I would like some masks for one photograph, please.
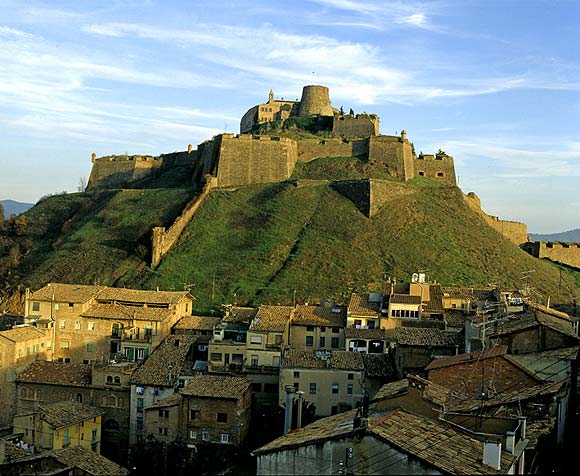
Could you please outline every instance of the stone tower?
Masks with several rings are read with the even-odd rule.
[[[330,100],[328,87],[317,85],[307,85],[309,86],[304,86],[300,103],[298,114],[298,116],[310,116],[314,115],[333,116],[333,112]]]

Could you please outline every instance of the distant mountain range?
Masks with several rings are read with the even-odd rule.
[[[18,215],[23,213],[35,205],[31,203],[27,203],[19,202],[12,200],[0,200],[0,204],[3,206],[5,218],[8,218],[11,214]]]
[[[580,242],[580,228],[575,229],[563,232],[550,234],[539,234],[529,233],[530,238],[534,241],[550,241],[573,242]]]

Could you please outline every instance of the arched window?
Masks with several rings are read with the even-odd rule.
[[[116,384],[120,384],[121,382],[120,383],[120,378],[119,376],[115,376],[114,379],[114,383]]]
[[[67,399],[67,395],[65,391],[62,391],[60,395],[60,401],[66,401]]]
[[[76,398],[76,402],[81,403],[82,403],[83,399],[83,397],[81,393],[77,393]]]
[[[108,404],[108,398],[105,396],[103,396],[101,400],[101,406],[107,406]]]
[[[108,383],[112,383],[113,381],[113,380],[112,376],[107,376],[106,378],[106,382]]]
[[[123,397],[119,397],[117,402],[117,406],[120,408],[123,408],[124,406],[124,399]]]
[[[116,406],[116,401],[117,401],[115,396],[110,396],[109,399],[109,406],[114,407]]]
[[[20,398],[23,399],[27,399],[27,389],[25,388],[21,388],[20,393]]]
[[[36,390],[35,393],[35,400],[41,400],[42,398],[42,394],[41,390]]]

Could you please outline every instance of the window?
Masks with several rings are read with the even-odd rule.
[[[119,376],[115,376],[114,379],[114,383],[118,385],[122,382],[120,382],[120,378]]]
[[[113,381],[113,380],[112,376],[107,376],[106,378],[106,382],[108,383],[112,383]]]
[[[77,320],[76,322],[75,320],[75,330],[80,330],[81,328],[81,322]]]
[[[168,429],[164,427],[158,427],[158,433],[161,435],[167,436],[168,432]]]
[[[34,344],[33,347],[33,353],[38,353],[40,350],[39,344]]]
[[[169,418],[169,411],[167,410],[160,409],[158,412],[159,417],[164,418]]]
[[[332,333],[337,334],[340,332],[340,328],[338,327],[333,327],[332,329]]]
[[[88,330],[90,331],[94,331],[95,329],[95,323],[93,322],[89,322],[88,325]]]
[[[32,305],[32,310],[35,311],[39,311],[40,309],[40,303],[38,302],[33,302]]]
[[[137,415],[136,422],[136,430],[138,433],[142,433],[143,431],[143,415]]]
[[[442,172],[437,172],[437,177],[444,177],[444,173]]]
[[[250,342],[253,344],[261,344],[262,342],[262,336],[251,336]]]
[[[57,312],[60,308],[60,303],[55,303],[54,306],[54,308]]]
[[[82,403],[83,399],[83,395],[81,393],[77,393],[76,396],[76,402],[81,403]]]
[[[69,435],[69,431],[68,429],[64,429],[63,438],[63,447],[69,446],[70,444]]]
[[[352,395],[353,393],[353,389],[354,387],[352,383],[348,383],[347,386],[347,393],[348,395]]]
[[[18,356],[19,358],[23,356],[23,350],[24,349],[20,348],[18,350]]]
[[[197,420],[199,417],[199,410],[192,410],[194,409],[190,410],[190,420]]]
[[[419,171],[418,174],[419,176],[423,176],[426,174],[422,171]]]
[[[92,430],[92,440],[90,441],[94,442],[92,443],[97,442],[97,430],[98,429],[94,428]]]
[[[354,380],[354,374],[352,373],[348,373],[347,375],[347,379],[350,380]]]
[[[295,392],[299,391],[299,382],[294,382],[293,387],[294,385]]]
[[[222,353],[211,353],[211,357],[210,360],[213,361],[222,361]]]
[[[338,383],[334,383],[331,388],[332,394],[338,394],[339,392],[339,385]]]
[[[190,439],[195,439],[193,440],[197,439],[197,432],[194,430],[190,430]]]
[[[337,337],[332,337],[331,340],[331,347],[334,348],[339,348],[339,338]]]
[[[220,438],[221,436],[221,443],[222,443],[226,444],[230,442],[230,435],[227,433],[221,433]]]
[[[325,337],[323,336],[321,336],[319,340],[319,347],[325,347]]]
[[[307,326],[306,328],[307,332],[313,332],[314,330],[314,326]]]
[[[309,388],[309,393],[312,394],[316,394],[317,392],[317,384],[315,383],[310,383]]]
[[[217,413],[217,422],[222,423],[227,423],[228,418],[226,413]]]
[[[298,371],[294,371],[293,373],[293,377],[296,378],[300,378],[300,372]]]
[[[69,349],[70,345],[69,346],[69,341],[61,341],[60,344],[60,348],[63,349]]]
[[[254,382],[251,384],[252,392],[256,393],[257,392],[261,392],[262,390],[262,384],[259,382]]]
[[[143,398],[137,398],[137,403],[136,408],[138,413],[142,413],[143,412],[144,400]]]
[[[63,328],[62,329],[66,328],[66,320],[60,320],[59,323],[59,328]]]
[[[306,346],[313,346],[313,341],[314,337],[312,336],[306,336]]]
[[[94,352],[94,343],[88,343],[86,346],[86,351],[89,352]]]
[[[251,358],[251,365],[254,366],[258,366],[258,364],[259,360],[258,355],[252,355]]]
[[[208,431],[204,430],[201,433],[201,439],[204,441],[210,441],[210,436]]]
[[[119,397],[117,403],[117,407],[122,408],[124,407],[124,399],[123,397]]]
[[[275,367],[280,367],[280,356],[273,356],[272,359],[272,366]]]

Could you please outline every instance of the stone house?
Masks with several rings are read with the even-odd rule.
[[[33,444],[38,450],[56,450],[73,446],[81,446],[100,454],[101,436],[101,410],[91,406],[75,402],[61,402],[41,405],[36,411],[19,414],[14,417],[14,432],[23,433],[22,440],[29,445]]]
[[[453,332],[448,332],[437,329],[428,328],[396,327],[395,338],[396,343],[395,352],[395,358],[397,370],[400,376],[404,376],[409,372],[421,372],[432,360],[447,356],[458,354],[462,345],[460,334]]]
[[[509,354],[523,354],[531,352],[537,352],[580,345],[580,341],[573,321],[540,311],[534,311],[517,316],[513,319],[501,321],[496,329],[489,334],[489,340],[492,345],[507,345]]]
[[[252,452],[257,458],[257,475],[346,474],[510,474],[522,473],[524,460],[521,456],[526,444],[525,423],[518,419],[495,419],[493,428],[488,425],[484,429],[487,440],[483,442],[483,435],[451,422],[429,418],[400,409],[377,411],[371,408],[370,417],[361,417],[355,410],[321,419],[305,427],[289,433]]]
[[[129,364],[105,365],[90,365],[57,362],[35,361],[19,374],[17,381],[17,412],[37,411],[41,405],[62,402],[75,402],[87,404],[100,409],[102,413],[102,454],[117,461],[126,460],[129,437],[129,425],[130,379],[134,366]]]
[[[365,366],[362,354],[357,352],[300,350],[291,349],[286,351],[283,357],[280,372],[279,395],[279,405],[284,407],[286,386],[294,387],[295,391],[304,391],[303,400],[315,406],[315,415],[320,416],[326,416],[348,410],[356,406],[362,401],[365,382]]]
[[[160,441],[168,443],[172,442],[178,439],[180,435],[181,402],[182,398],[180,394],[175,394],[157,401],[153,404],[144,408],[144,437],[146,438],[151,436]]]
[[[343,307],[319,305],[320,306],[307,305],[297,305],[294,310],[290,325],[289,338],[289,344],[292,349],[313,350],[345,350],[345,342],[346,311]]]
[[[141,441],[145,435],[144,416],[145,408],[152,406],[161,400],[176,393],[179,389],[184,387],[187,382],[193,375],[195,345],[197,337],[186,335],[169,335],[156,349],[143,364],[134,371],[131,377],[130,402],[130,444]]]
[[[10,425],[15,412],[16,398],[16,386],[15,382],[18,371],[19,372],[37,358],[44,359],[50,358],[52,341],[50,334],[46,331],[32,326],[18,326],[11,329],[0,332],[0,427]]]
[[[53,360],[77,363],[90,363],[94,361],[124,358],[132,361],[143,360],[170,332],[172,327],[182,316],[190,314],[193,298],[188,292],[147,291],[99,286],[89,286],[52,283],[31,294],[27,293],[25,303],[25,320],[52,331],[53,339]]]
[[[370,353],[377,353],[388,352],[389,348],[387,344],[386,330],[381,327],[383,296],[379,294],[357,293],[352,293],[347,309],[347,323],[345,331],[346,346],[346,350]]]
[[[388,353],[392,351],[394,347],[395,337],[394,329],[385,329],[381,328],[371,329],[362,329],[347,327],[345,330],[346,350],[371,354],[376,353]]]
[[[207,369],[208,353],[209,343],[212,338],[213,330],[217,325],[221,323],[222,318],[214,316],[184,316],[174,325],[172,333],[176,335],[191,335],[197,337],[196,346],[195,359],[203,368]]]
[[[470,313],[474,312],[478,309],[482,309],[486,304],[495,304],[498,300],[493,288],[470,288],[445,286],[441,287],[442,295],[442,302],[444,310],[461,310],[466,313]]]
[[[189,444],[219,443],[239,446],[244,444],[250,430],[250,420],[252,393],[250,380],[243,378],[230,376],[203,375],[199,374],[191,379],[180,393],[182,398],[181,407],[180,426],[182,434]]]

